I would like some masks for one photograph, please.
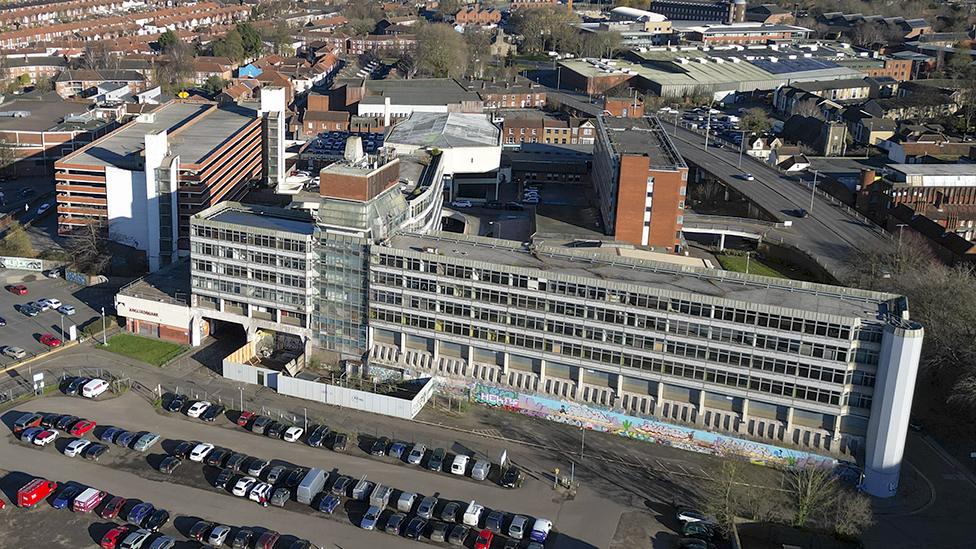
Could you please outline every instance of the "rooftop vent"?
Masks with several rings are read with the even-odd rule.
[[[344,154],[344,159],[351,163],[357,163],[366,157],[363,149],[362,138],[359,136],[352,136],[346,139]]]

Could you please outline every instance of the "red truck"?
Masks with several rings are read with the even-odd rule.
[[[106,496],[106,492],[92,488],[88,488],[73,500],[73,511],[77,513],[87,513],[92,511],[95,507],[99,505]]]
[[[18,506],[24,508],[30,508],[46,498],[58,488],[58,483],[41,478],[36,478],[18,490]]]

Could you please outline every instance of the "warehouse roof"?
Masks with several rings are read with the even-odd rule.
[[[427,113],[415,112],[407,119],[393,127],[386,139],[387,144],[393,146],[397,144],[442,148],[463,147],[491,147],[500,145],[500,130],[484,114],[446,113]]]

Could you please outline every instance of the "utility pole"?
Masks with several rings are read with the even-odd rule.
[[[741,130],[740,149],[738,163],[738,168],[741,169],[742,159],[744,147],[745,133],[746,130]]]
[[[582,462],[582,460],[584,455],[585,439],[585,428],[581,426],[580,428],[581,432],[581,449],[580,458]]]
[[[815,169],[813,182],[811,188],[811,199],[809,211],[812,215],[813,208],[814,206],[815,192],[817,181],[818,174],[818,170]]]
[[[749,274],[750,265],[751,253],[752,252],[746,252],[746,263],[745,274]]]
[[[101,306],[102,328],[103,328],[102,332],[103,346],[107,345],[106,336],[105,314],[105,310],[104,305],[102,308]]]
[[[710,131],[711,109],[712,103],[710,102],[707,107],[708,111],[706,122],[705,134],[704,143],[704,149],[707,153],[708,142]]]

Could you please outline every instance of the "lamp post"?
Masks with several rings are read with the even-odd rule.
[[[581,431],[581,449],[580,458],[582,462],[582,460],[584,455],[585,441],[585,428],[581,425],[580,429]]]
[[[244,403],[243,390],[243,386],[239,386],[240,394],[240,402],[241,404],[240,409],[243,413],[244,409]]]
[[[105,314],[105,310],[104,305],[101,309],[102,327],[103,328],[102,333],[103,345],[107,345],[106,336]]]
[[[809,212],[812,213],[814,205],[815,194],[816,184],[817,184],[818,170],[814,170],[814,178],[811,187],[811,200],[810,205]]]
[[[745,135],[746,130],[740,130],[741,134],[740,145],[739,157],[738,162],[738,168],[741,169],[742,160],[744,147]]]

